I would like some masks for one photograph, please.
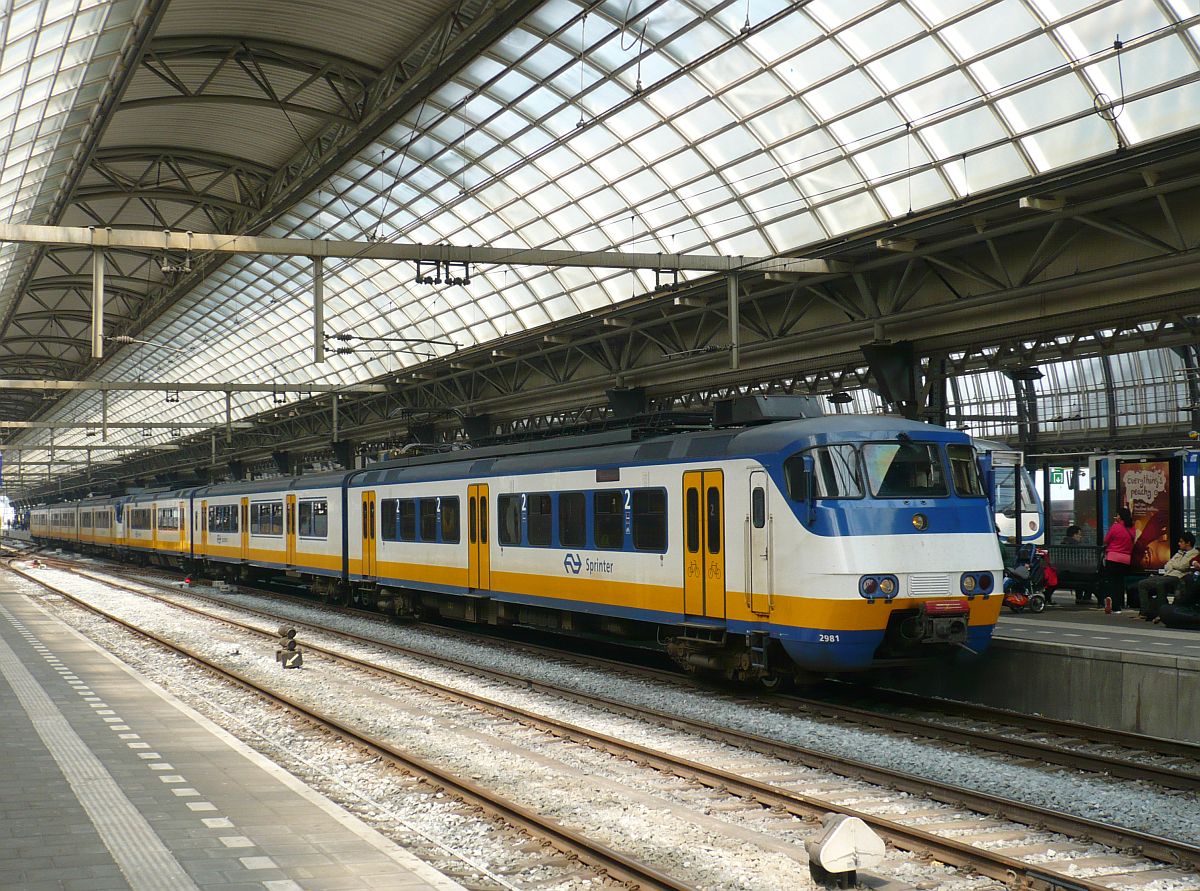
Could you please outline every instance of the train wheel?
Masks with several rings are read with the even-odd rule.
[[[786,676],[774,673],[767,674],[758,676],[755,681],[755,685],[763,692],[773,693],[780,692],[787,688],[789,679]]]

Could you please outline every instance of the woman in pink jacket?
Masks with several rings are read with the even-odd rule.
[[[1112,609],[1118,611],[1125,608],[1125,578],[1133,571],[1131,565],[1135,539],[1132,514],[1128,508],[1121,507],[1116,518],[1104,537],[1104,574]]]

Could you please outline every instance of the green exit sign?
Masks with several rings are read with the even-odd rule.
[[[1065,484],[1065,471],[1061,468],[1054,469],[1051,469],[1050,476],[1051,483],[1061,485]]]

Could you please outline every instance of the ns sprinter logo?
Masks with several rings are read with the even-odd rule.
[[[564,558],[563,565],[566,572],[576,575],[580,573],[582,566],[582,561],[579,555],[574,553],[567,553]]]

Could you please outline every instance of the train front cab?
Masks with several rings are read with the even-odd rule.
[[[1001,606],[1001,563],[988,505],[972,450],[961,434],[915,427],[911,435],[871,436],[862,441],[828,441],[790,456],[775,472],[787,516],[775,524],[776,536],[786,529],[784,540],[775,540],[773,564],[765,568],[776,580],[770,620],[784,650],[796,664],[824,671],[848,671],[926,661],[933,656],[983,651],[988,646]]]

